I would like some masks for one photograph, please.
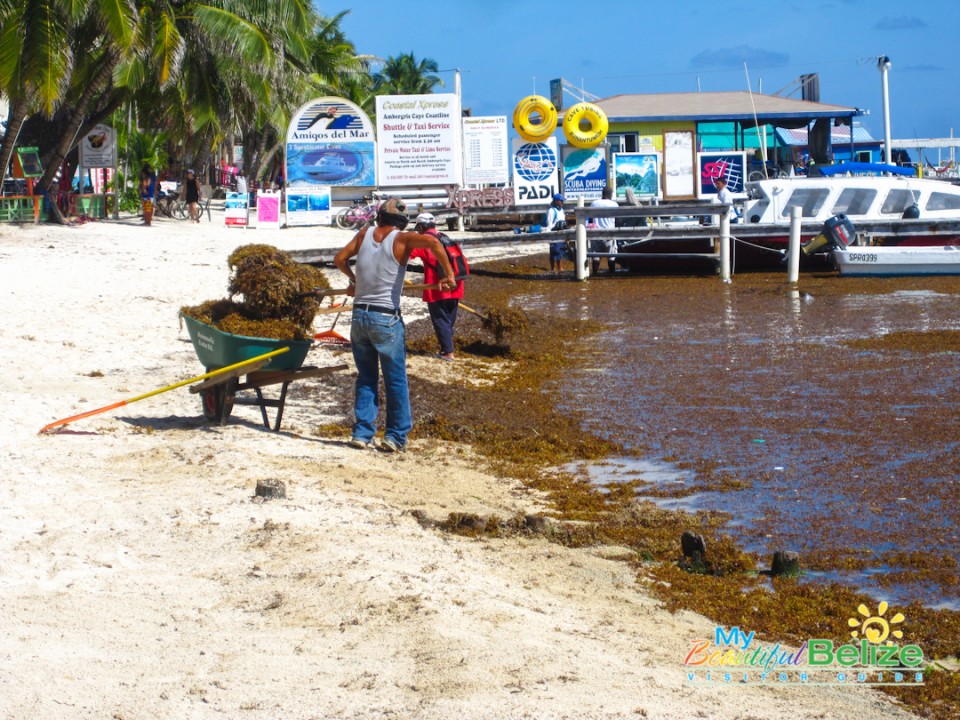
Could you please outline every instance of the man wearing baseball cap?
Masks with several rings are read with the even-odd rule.
[[[552,202],[547,210],[544,223],[547,232],[566,229],[566,215],[563,207],[565,199],[563,195],[558,193],[553,195]],[[564,240],[549,242],[549,259],[551,272],[562,272],[562,261],[566,244]]]
[[[413,250],[423,247],[431,250],[438,259],[443,276],[438,283],[440,289],[453,290],[456,286],[455,275],[441,243],[436,237],[403,231],[408,222],[405,203],[397,198],[389,198],[378,209],[375,226],[363,227],[333,258],[337,268],[349,278],[348,294],[354,297],[351,332],[351,345],[358,374],[355,386],[355,417],[350,446],[360,448],[373,447],[379,404],[379,375],[382,368],[387,407],[385,432],[379,448],[386,452],[403,452],[412,423],[405,360],[405,330],[400,311],[400,298],[407,263]],[[348,262],[356,257],[355,270]]]
[[[427,302],[430,316],[440,348],[437,358],[449,362],[454,360],[454,329],[460,300],[464,293],[463,281],[458,279],[456,287],[452,290],[431,289],[423,291],[423,300]],[[428,285],[436,284],[440,276],[439,260],[430,249],[418,248],[413,250],[410,256],[411,260],[420,259],[424,266],[424,283]],[[436,227],[436,218],[430,213],[426,212],[417,215],[415,228],[417,232],[440,239],[440,234]]]

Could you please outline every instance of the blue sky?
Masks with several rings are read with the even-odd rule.
[[[462,70],[463,104],[477,114],[510,115],[517,101],[535,91],[549,97],[549,80],[560,76],[600,97],[621,93],[684,92],[742,90],[748,89],[742,62],[746,61],[753,90],[771,94],[793,83],[803,73],[820,73],[821,102],[869,109],[870,114],[860,120],[875,138],[883,138],[881,79],[875,60],[885,54],[893,61],[889,76],[892,138],[937,137],[960,136],[960,57],[956,52],[960,15],[959,0],[810,0],[806,2],[739,0],[708,2],[686,0],[601,2],[562,0],[404,0],[400,2],[323,0],[316,4],[325,16],[351,9],[341,25],[361,53],[385,57],[407,52],[436,60],[441,70]],[[453,72],[440,73],[452,93]]]

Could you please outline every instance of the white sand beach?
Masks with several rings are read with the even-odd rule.
[[[37,435],[50,422],[159,388],[204,372],[177,315],[179,307],[226,295],[227,256],[237,245],[262,241],[286,249],[340,247],[350,234],[336,229],[245,230],[224,227],[215,211],[214,222],[195,225],[160,218],[148,229],[132,219],[70,227],[0,225],[0,291],[2,295],[0,456],[4,467],[0,504],[0,717],[15,720],[93,718],[507,718],[911,718],[883,695],[856,687],[690,686],[682,663],[693,639],[713,637],[714,623],[693,613],[669,614],[650,597],[627,564],[606,558],[610,549],[567,549],[540,538],[468,539],[421,527],[412,510],[442,520],[452,510],[509,515],[543,509],[542,500],[515,481],[486,474],[467,449],[419,440],[401,457],[347,448],[343,439],[317,435],[318,426],[338,419],[322,402],[292,390],[279,434],[264,430],[256,408],[238,407],[225,427],[205,423],[198,398],[184,387],[75,423],[69,434]],[[453,381],[470,367],[416,359],[413,376],[443,372]],[[254,486],[264,478],[284,481],[287,499],[255,501]],[[352,363],[350,357],[315,347],[310,364]],[[469,251],[472,261],[524,249]],[[410,298],[407,315],[425,314],[417,298]],[[303,382],[323,389],[322,379]]]

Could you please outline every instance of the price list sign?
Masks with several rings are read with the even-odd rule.
[[[509,164],[507,134],[507,116],[491,116],[487,117],[463,117],[464,180],[467,185],[496,184],[505,184],[509,182]]]

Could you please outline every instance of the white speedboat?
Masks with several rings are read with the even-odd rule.
[[[841,276],[902,276],[925,275],[960,275],[960,246],[952,245],[938,246],[860,246],[852,245],[845,248],[834,247],[831,253]]]
[[[748,198],[744,206],[743,222],[755,224],[789,224],[791,207],[801,206],[803,222],[825,222],[829,217],[844,214],[857,226],[865,222],[910,219],[937,220],[960,220],[960,187],[944,181],[902,176],[849,176],[784,178],[773,180],[764,180],[747,183]]]

